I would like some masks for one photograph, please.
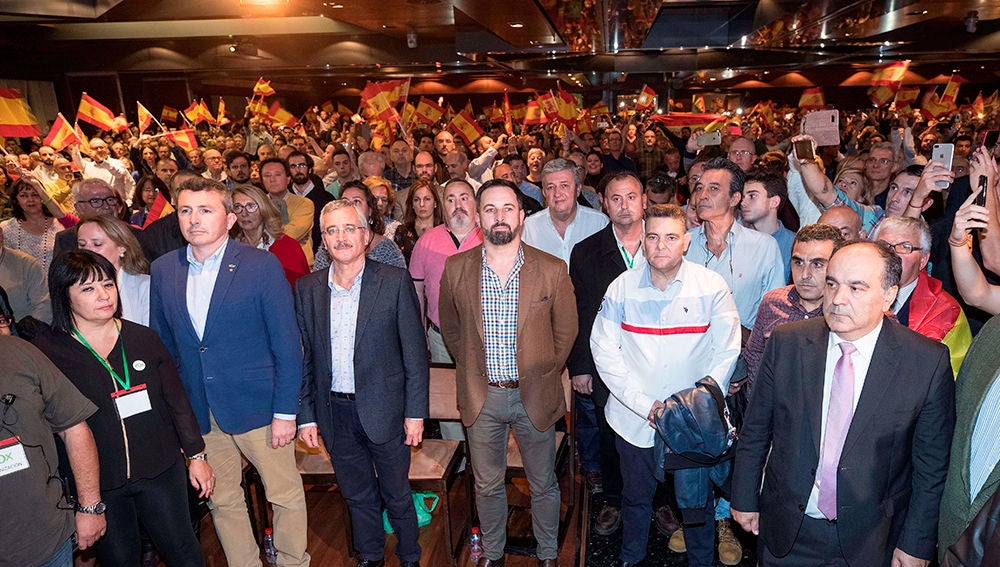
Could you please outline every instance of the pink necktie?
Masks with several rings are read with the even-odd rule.
[[[851,356],[857,349],[851,342],[840,342],[842,354],[836,364],[834,371],[825,431],[820,460],[820,480],[817,506],[827,519],[833,520],[837,518],[837,474],[841,455],[853,415],[854,385],[854,369]]]

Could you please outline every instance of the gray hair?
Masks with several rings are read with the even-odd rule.
[[[542,170],[541,174],[543,185],[546,176],[563,171],[572,171],[575,185],[578,189],[582,187],[582,179],[580,173],[580,168],[573,162],[564,158],[556,158],[545,164]]]
[[[357,159],[357,165],[359,170],[373,161],[378,162],[380,168],[384,170],[386,165],[385,161],[385,157],[381,152],[367,151],[360,154]]]
[[[71,193],[74,199],[75,200],[79,200],[83,189],[88,186],[97,185],[104,187],[114,195],[121,197],[105,180],[98,178],[85,178],[74,183],[71,188]]]
[[[923,220],[918,218],[902,217],[894,217],[885,217],[878,225],[875,232],[874,238],[878,240],[884,231],[907,232],[916,232],[919,236],[919,244],[920,250],[922,256],[929,256],[932,243],[932,236],[928,224]]]
[[[350,201],[346,199],[337,199],[327,203],[321,211],[320,218],[322,231],[322,219],[328,214],[340,209],[349,208],[353,209],[358,215],[360,224],[359,227],[365,230],[369,228],[368,220],[362,211]]]

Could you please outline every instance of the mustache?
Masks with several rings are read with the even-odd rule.
[[[505,222],[501,221],[492,225],[489,230],[493,231],[499,228],[503,227],[509,230],[512,230],[511,226]]]
[[[348,242],[342,241],[337,243],[334,247],[335,250],[348,249],[353,248],[353,244],[352,244]]]

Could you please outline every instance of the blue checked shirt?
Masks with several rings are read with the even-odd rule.
[[[499,276],[488,266],[484,249],[482,257],[481,294],[484,340],[488,380],[492,382],[507,380],[518,380],[517,359],[517,318],[520,272],[524,260],[523,249],[519,249],[517,259],[506,282],[501,282]]]

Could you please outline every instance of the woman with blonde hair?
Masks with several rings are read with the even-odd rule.
[[[284,234],[280,212],[270,199],[262,190],[250,185],[238,185],[232,190],[233,211],[237,216],[237,222],[230,231],[230,236],[234,239],[270,252],[276,256],[284,269],[289,284],[294,287],[295,280],[310,272],[308,262],[302,248],[297,241]]]
[[[92,251],[104,257],[115,267],[118,292],[122,309],[122,318],[148,327],[149,322],[149,263],[142,250],[138,241],[124,222],[106,215],[96,215],[82,217],[77,227],[78,248]]]
[[[873,187],[864,172],[864,162],[857,158],[846,158],[838,165],[834,181],[834,185],[856,202],[867,205],[874,205]]]
[[[370,176],[362,180],[374,197],[377,204],[377,212],[383,219],[385,228],[384,235],[387,239],[394,240],[394,236],[397,230],[402,224],[399,220],[393,219],[392,214],[395,201],[395,192],[390,182],[382,176]]]

